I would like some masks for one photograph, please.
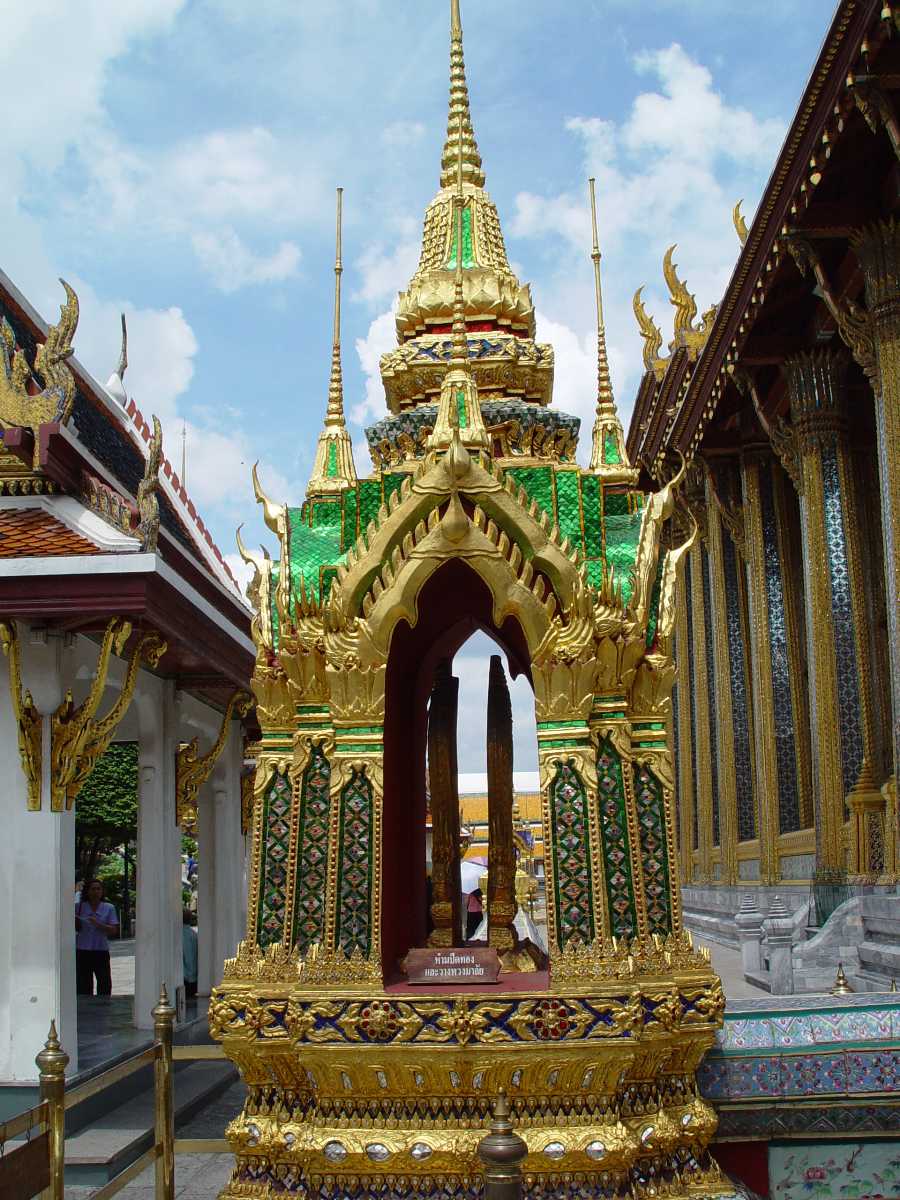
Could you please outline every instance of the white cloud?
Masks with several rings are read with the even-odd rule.
[[[384,394],[379,367],[381,355],[394,348],[397,342],[394,310],[389,310],[377,316],[371,323],[366,337],[356,339],[356,350],[365,379],[365,398],[350,411],[350,418],[358,424],[363,425],[386,415]]]
[[[239,589],[245,597],[247,588],[253,577],[253,567],[244,561],[239,553],[225,553],[223,557],[232,574],[237,581]]]
[[[382,131],[381,138],[384,143],[393,148],[406,148],[421,141],[426,131],[426,126],[422,122],[401,120],[390,124]]]
[[[228,295],[245,286],[282,281],[296,275],[301,255],[299,247],[291,241],[283,241],[270,256],[253,254],[231,226],[215,232],[196,233],[192,237],[192,246],[199,261],[218,289]]]
[[[406,288],[417,267],[420,253],[420,237],[421,223],[410,217],[406,217],[394,222],[395,232],[388,247],[382,242],[373,243],[366,247],[354,264],[359,284],[352,298],[375,304],[393,301],[401,290]]]

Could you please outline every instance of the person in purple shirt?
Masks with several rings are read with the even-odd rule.
[[[104,893],[103,885],[99,880],[93,879],[86,882],[76,907],[75,925],[77,933],[76,942],[76,990],[79,995],[93,995],[94,977],[97,983],[97,995],[111,996],[111,974],[108,936],[117,934],[119,926],[116,910],[113,905],[103,899]]]

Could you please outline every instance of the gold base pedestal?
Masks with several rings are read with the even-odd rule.
[[[618,960],[619,978],[572,980],[538,990],[472,989],[456,995],[413,988],[306,988],[285,979],[227,978],[210,1003],[210,1029],[240,1070],[250,1092],[245,1108],[226,1132],[237,1159],[236,1174],[222,1198],[298,1196],[329,1200],[366,1200],[370,1197],[468,1198],[481,1189],[476,1147],[488,1128],[494,1101],[502,1087],[509,1097],[515,1129],[529,1147],[523,1167],[528,1195],[565,1200],[591,1195],[623,1200],[641,1196],[725,1196],[733,1193],[707,1153],[717,1117],[696,1090],[695,1072],[721,1021],[724,1002],[719,982],[706,964],[637,977],[631,956]]]

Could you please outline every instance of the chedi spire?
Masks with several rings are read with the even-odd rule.
[[[332,359],[327,408],[324,427],[319,436],[312,476],[307,488],[307,497],[338,492],[355,483],[357,478],[352,452],[352,445],[344,418],[341,349],[342,203],[342,188],[338,187],[336,203],[336,242],[334,315]]]

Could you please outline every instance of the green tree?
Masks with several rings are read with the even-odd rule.
[[[101,757],[76,798],[76,867],[79,879],[86,879],[96,874],[99,860],[119,846],[135,837],[137,818],[138,786],[138,744],[133,742],[113,743]]]

